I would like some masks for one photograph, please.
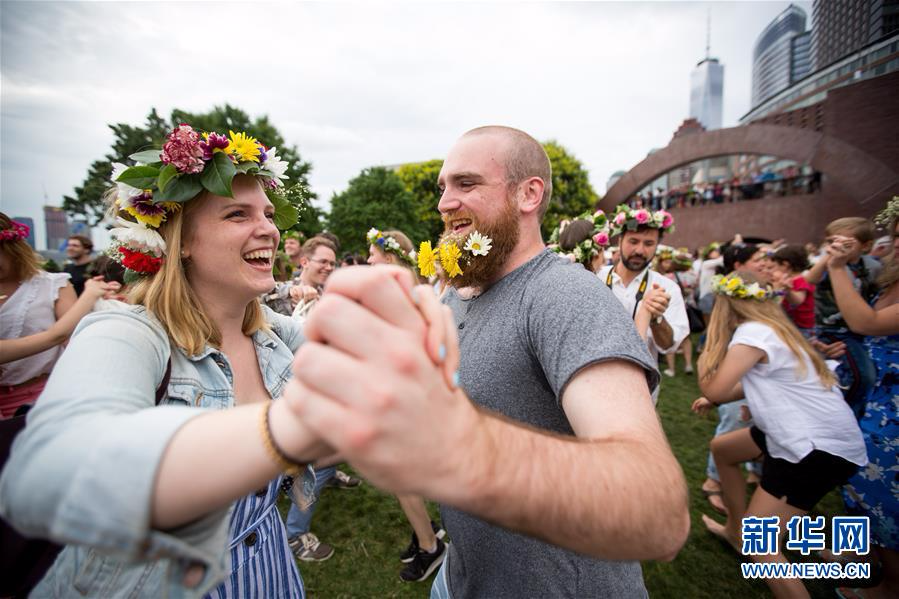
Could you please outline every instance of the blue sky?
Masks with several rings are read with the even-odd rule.
[[[601,194],[612,171],[631,168],[652,148],[665,146],[688,112],[690,70],[705,55],[706,13],[712,13],[711,52],[725,65],[724,126],[733,126],[750,107],[751,51],[757,35],[789,2],[578,2],[574,3],[350,2],[287,3],[283,2],[1,2],[0,13],[0,210],[15,216],[30,216],[37,221],[38,248],[45,247],[41,205],[57,205],[82,182],[90,163],[106,154],[112,139],[107,123],[141,124],[152,106],[165,116],[174,108],[203,112],[226,101],[256,115],[266,114],[313,167],[311,182],[323,205],[364,167],[441,158],[460,133],[483,124],[504,124],[522,128],[541,140],[555,139],[574,153],[590,171],[592,184]],[[811,2],[795,2],[811,16]]]

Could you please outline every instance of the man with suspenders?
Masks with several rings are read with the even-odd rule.
[[[677,284],[652,269],[652,262],[663,234],[673,228],[673,217],[665,211],[650,212],[644,209],[632,210],[621,204],[612,219],[612,234],[619,236],[620,255],[617,263],[602,268],[597,275],[609,288],[635,321],[639,333],[646,341],[651,355],[656,361],[660,353],[665,354],[676,350],[682,341],[689,333],[689,322],[682,294]],[[654,403],[658,398],[658,386],[652,393]]]

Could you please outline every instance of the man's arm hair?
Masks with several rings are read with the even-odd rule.
[[[620,560],[672,559],[686,540],[690,526],[686,485],[682,470],[671,451],[653,407],[643,370],[630,362],[615,360],[589,365],[573,377],[563,394],[562,405],[578,438],[560,436],[512,422],[491,413],[481,412],[483,426],[471,451],[471,478],[457,489],[460,495],[448,503],[504,527],[517,530],[578,552],[602,558]]]

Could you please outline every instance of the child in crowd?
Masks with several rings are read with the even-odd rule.
[[[787,314],[807,340],[814,336],[814,329],[815,319],[814,308],[815,304],[814,300],[815,286],[811,284],[802,276],[802,272],[809,268],[807,253],[803,247],[798,245],[787,245],[778,249],[772,257],[775,267],[772,273],[772,282],[774,289],[785,293],[782,305]]]
[[[743,270],[716,279],[713,286],[717,295],[709,327],[706,348],[699,360],[700,388],[705,396],[695,400],[692,409],[702,414],[712,406],[746,397],[756,423],[748,429],[739,429],[714,438],[710,445],[719,473],[727,515],[725,525],[703,515],[705,526],[740,551],[742,518],[778,516],[782,539],[789,519],[808,513],[828,491],[839,485],[867,463],[865,444],[855,419],[836,386],[836,378],[779,306],[771,289],[759,284],[759,277]],[[746,484],[739,470],[739,463],[763,457],[762,478],[746,509]],[[809,597],[800,579],[766,579],[767,583],[776,597]],[[753,561],[787,563],[780,551],[774,555],[752,556]]]
[[[862,400],[866,392],[875,382],[875,369],[865,349],[863,336],[853,333],[846,324],[835,299],[828,272],[829,256],[825,254],[803,275],[808,282],[816,286],[815,301],[816,338],[827,345],[842,341],[847,349],[841,360],[837,372],[846,400],[859,416],[863,410]],[[859,217],[848,217],[834,220],[825,228],[826,242],[829,246],[838,235],[853,239],[855,243],[845,267],[856,291],[860,293],[865,302],[870,303],[878,292],[877,279],[882,267],[878,260],[866,255],[870,249],[877,233],[871,220]]]

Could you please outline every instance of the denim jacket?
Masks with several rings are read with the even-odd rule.
[[[209,346],[195,356],[173,348],[159,322],[140,305],[127,310],[92,313],[83,319],[52,373],[34,409],[28,415],[27,426],[14,443],[12,453],[0,479],[0,513],[25,534],[68,544],[38,587],[33,596],[72,596],[74,590],[86,597],[193,597],[207,593],[231,572],[228,545],[230,507],[208,515],[178,529],[163,531],[150,528],[151,503],[157,467],[172,436],[185,422],[207,410],[228,408],[234,404],[231,370],[225,354]],[[264,383],[272,398],[279,397],[290,374],[293,354],[303,339],[298,324],[263,307],[272,332],[258,331],[252,336]],[[185,588],[181,583],[188,568],[199,563],[205,567],[204,579],[195,589]],[[171,377],[162,404],[155,407],[155,394],[171,357]]]

